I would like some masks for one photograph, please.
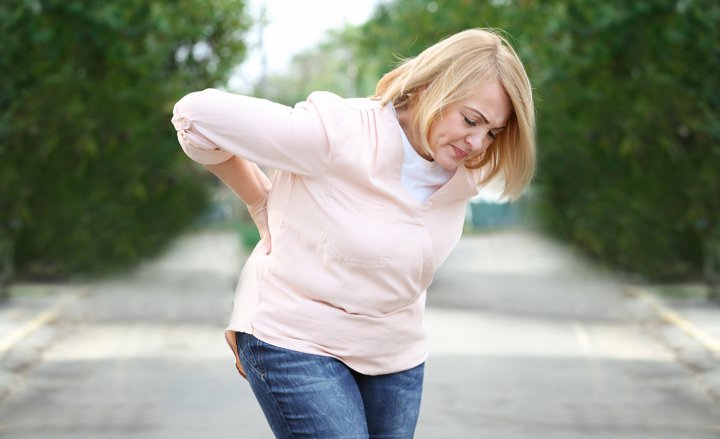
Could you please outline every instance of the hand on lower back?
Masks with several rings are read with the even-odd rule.
[[[253,204],[247,206],[249,212],[256,226],[265,245],[266,255],[270,254],[272,247],[271,242],[271,238],[268,225],[267,200],[267,195],[259,201]]]

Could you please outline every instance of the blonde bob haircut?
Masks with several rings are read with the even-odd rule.
[[[504,182],[503,196],[513,199],[518,198],[534,176],[536,163],[535,150],[535,112],[532,97],[531,85],[521,61],[507,40],[495,31],[487,29],[469,29],[451,36],[426,49],[416,57],[404,60],[398,67],[384,75],[378,83],[373,98],[380,100],[383,107],[391,101],[396,109],[411,109],[412,118],[411,125],[415,135],[422,143],[421,147],[429,156],[433,157],[428,138],[433,124],[442,116],[445,109],[476,93],[480,85],[493,81],[499,82],[509,97],[513,110],[505,128],[482,155],[468,158],[465,162],[466,168],[484,170],[481,185],[499,176]]]

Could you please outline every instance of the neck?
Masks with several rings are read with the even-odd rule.
[[[396,109],[399,123],[409,142],[418,155],[429,161],[433,161],[433,158],[426,153],[421,146],[421,143],[412,126],[412,121],[414,116],[414,112],[412,108],[404,107],[400,109]]]

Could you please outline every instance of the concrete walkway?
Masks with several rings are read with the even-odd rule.
[[[643,303],[623,293],[624,287],[586,264],[577,254],[529,232],[510,231],[465,238],[438,274],[428,299],[428,324],[431,334],[431,357],[429,361],[425,410],[420,437],[557,438],[715,438],[720,436],[720,415],[704,390],[675,358],[658,333],[657,319]]]
[[[707,388],[676,355],[677,348],[667,344],[668,325],[661,325],[655,312],[637,297],[626,295],[622,286],[583,263],[578,255],[530,232],[517,230],[465,237],[439,273],[428,295],[427,321],[431,352],[427,365],[424,400],[416,438],[699,438],[720,438],[720,410],[708,395]],[[0,392],[6,394],[0,405],[0,436],[7,438],[272,438],[247,384],[236,375],[221,333],[231,308],[233,289],[243,258],[234,235],[210,233],[182,238],[162,259],[146,265],[131,275],[85,286],[86,294],[76,295],[70,289],[59,295],[30,294],[0,308],[0,345],[15,337],[0,354]],[[35,328],[24,326],[35,320]],[[21,338],[17,328],[25,328]]]

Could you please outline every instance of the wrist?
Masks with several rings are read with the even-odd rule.
[[[250,199],[248,199],[244,200],[246,205],[249,207],[253,207],[261,205],[265,203],[267,199],[269,190],[266,190],[262,192],[259,192],[256,194]]]

